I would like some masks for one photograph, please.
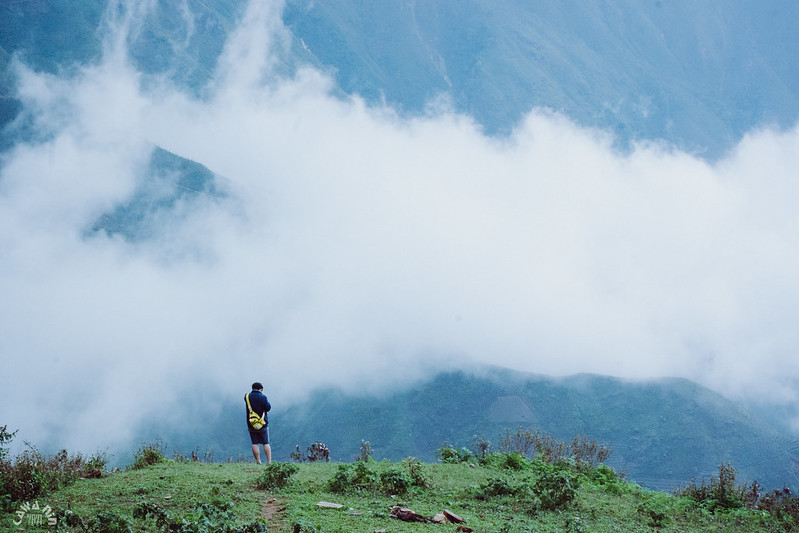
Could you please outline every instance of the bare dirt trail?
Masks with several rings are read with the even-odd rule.
[[[287,531],[287,524],[284,519],[284,512],[286,508],[286,498],[275,498],[270,496],[265,498],[262,505],[261,514],[267,521],[267,529],[271,531]]]

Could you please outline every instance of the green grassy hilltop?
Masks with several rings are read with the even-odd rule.
[[[596,461],[596,455],[584,459],[562,458],[551,463],[542,456],[532,460],[516,453],[488,453],[479,460],[470,451],[444,446],[437,451],[439,462],[427,463],[411,458],[399,462],[362,460],[347,464],[321,461],[259,465],[249,462],[205,463],[181,457],[167,461],[156,446],[142,449],[131,467],[58,484],[58,490],[40,493],[34,501],[4,501],[5,510],[0,517],[0,530],[100,532],[143,531],[218,532],[351,532],[470,531],[493,532],[540,531],[610,532],[627,531],[701,531],[748,532],[793,530],[796,516],[791,496],[775,492],[757,495],[748,488],[734,485],[734,471],[720,468],[720,477],[707,484],[688,486],[678,495],[652,491],[621,479],[614,470]],[[392,514],[420,517],[420,522],[403,521]],[[439,514],[440,523],[425,521]],[[13,481],[6,470],[2,482]],[[57,521],[49,526],[42,517]]]

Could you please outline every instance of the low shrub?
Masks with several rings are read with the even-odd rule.
[[[476,495],[480,500],[498,496],[512,496],[529,495],[535,500],[537,508],[549,511],[565,509],[576,499],[581,480],[586,476],[577,470],[573,461],[562,461],[551,464],[541,459],[530,461],[516,452],[506,453],[501,452],[488,455],[484,465],[506,471],[508,475],[492,477],[479,486]],[[521,481],[517,481],[512,472],[523,472]]]
[[[96,517],[94,523],[88,531],[96,531],[104,533],[133,533],[131,521],[125,517],[119,514],[119,512],[115,510],[100,512]]]
[[[775,489],[758,496],[755,508],[770,513],[783,527],[787,531],[794,531],[799,529],[799,499],[795,498],[790,490],[784,487],[783,489]]]
[[[596,439],[590,439],[586,436],[575,435],[572,443],[571,456],[581,471],[586,471],[603,463],[610,457],[612,450],[603,444],[598,444]]]
[[[384,471],[379,476],[379,487],[382,492],[389,495],[405,495],[411,485],[411,483],[407,476],[400,470],[392,468]]]
[[[518,426],[514,434],[507,428],[500,440],[499,451],[506,453],[516,453],[523,457],[533,456],[549,463],[555,463],[567,459],[572,459],[579,470],[586,471],[604,462],[610,457],[612,450],[608,447],[583,435],[576,435],[570,445],[538,430],[534,431]]]
[[[377,483],[377,475],[369,469],[366,463],[362,462],[356,462],[354,465],[353,472],[350,478],[350,482],[352,487],[357,490],[366,490],[374,488]]]
[[[425,475],[422,461],[414,457],[408,457],[403,460],[403,464],[405,465],[412,486],[422,488],[426,488],[429,486],[429,482],[426,475]]]
[[[356,463],[358,461],[367,462],[373,459],[373,452],[370,441],[361,440],[360,451],[359,455],[355,459]]]
[[[17,457],[13,462],[7,461],[0,464],[0,485],[4,494],[7,495],[6,504],[19,501],[29,501],[37,498],[51,491],[59,489],[59,472],[47,468],[45,459],[35,448],[29,448]],[[63,484],[69,484],[68,478]]]
[[[598,465],[598,466],[590,470],[588,474],[588,477],[591,482],[599,486],[607,485],[615,482],[622,481],[617,472],[612,468],[605,465]]]
[[[163,463],[167,461],[164,454],[164,445],[159,441],[154,443],[146,444],[141,445],[139,449],[134,454],[134,461],[130,468],[135,470],[148,467],[156,464]]]
[[[324,461],[329,462],[329,458],[330,452],[328,448],[325,444],[320,441],[316,441],[308,447],[308,456],[307,454],[308,461],[312,462],[324,460]]]
[[[492,444],[490,440],[481,435],[474,435],[472,439],[472,452],[482,461],[487,455],[491,453],[492,449]]]
[[[328,482],[328,487],[331,492],[346,492],[354,490],[358,491],[371,490],[378,486],[378,476],[367,467],[366,463],[359,461],[352,465],[343,464],[339,465],[336,473]]]
[[[180,450],[174,450],[172,454],[172,460],[176,462],[185,462],[189,461],[196,462],[215,463],[215,451],[213,447],[207,447],[202,456],[201,456],[198,448],[193,449],[188,456],[184,455]]]
[[[675,490],[675,495],[691,501],[712,513],[720,513],[744,517],[752,510],[757,511],[756,516],[761,517],[767,512],[777,523],[782,531],[799,531],[799,499],[795,499],[790,489],[786,488],[762,492],[762,488],[756,481],[749,486],[736,484],[736,470],[728,463],[720,464],[718,477],[713,476],[708,484],[703,480],[700,485],[693,481],[685,487]]]
[[[531,468],[532,462],[525,457],[514,451],[510,453],[502,452],[498,452],[489,454],[480,462],[485,466],[498,469],[520,471]]]
[[[632,485],[626,483],[614,469],[605,465],[601,464],[587,471],[587,477],[590,482],[595,485],[603,488],[608,492],[618,495],[626,492],[630,492]]]
[[[736,470],[728,462],[719,466],[719,477],[712,477],[708,485],[704,481],[699,485],[694,481],[674,492],[677,496],[689,498],[703,506],[712,512],[719,510],[743,508],[747,499],[747,487],[736,485]]]
[[[569,457],[569,448],[567,444],[549,435],[537,431],[534,435],[534,448],[536,457],[548,463],[555,463],[563,460]]]
[[[530,429],[526,429],[518,426],[515,433],[511,433],[509,428],[505,428],[505,433],[501,436],[499,446],[499,451],[505,453],[516,453],[523,456],[528,456],[531,451],[534,448],[539,432],[533,433]]]
[[[551,511],[567,508],[575,501],[580,484],[581,476],[569,463],[560,462],[552,464],[540,462],[535,464],[538,479],[531,485],[532,492],[542,509]]]
[[[349,485],[351,473],[351,466],[346,464],[340,464],[338,467],[336,472],[333,477],[327,483],[329,491],[336,493],[341,493],[345,492],[349,489]]]
[[[514,496],[526,491],[528,487],[524,484],[520,484],[503,477],[492,477],[480,485],[475,495],[479,499],[487,499],[499,496]]]
[[[300,449],[300,447],[297,443],[295,450],[290,453],[290,457],[293,461],[298,462],[303,462],[307,460],[306,456],[303,453]]]
[[[475,460],[474,454],[469,450],[464,447],[456,449],[446,442],[440,448],[435,451],[436,457],[443,463],[448,463],[453,464],[470,462]]]
[[[351,464],[340,464],[332,478],[327,483],[327,487],[331,492],[340,493],[355,491],[362,492],[376,490],[391,495],[404,495],[413,487],[427,487],[428,482],[422,470],[422,464],[418,459],[408,458],[402,462],[406,467],[407,473],[398,468],[391,467],[384,470],[379,474],[369,468],[368,463],[361,461]]]
[[[233,502],[202,503],[197,505],[193,512],[180,516],[174,516],[159,506],[150,502],[142,502],[133,509],[133,519],[144,521],[150,519],[154,521],[158,529],[165,531],[200,533],[266,533],[267,527],[263,521],[255,521],[247,525],[237,526],[230,525],[235,521],[236,516],[232,510],[234,506]]]
[[[289,482],[291,477],[299,471],[299,467],[290,463],[273,462],[266,465],[265,469],[256,482],[256,486],[260,489],[264,490],[273,489],[279,489],[285,487]]]
[[[290,454],[291,459],[297,462],[306,462],[304,461],[312,462],[324,460],[325,462],[329,462],[330,454],[330,450],[325,444],[318,440],[310,445],[308,447],[305,454],[300,450],[300,446],[296,444],[296,449],[292,452]]]
[[[638,512],[643,516],[644,520],[648,527],[659,530],[665,527],[668,523],[673,512],[669,495],[662,493],[656,493],[647,493],[641,496],[641,500],[637,508]]]
[[[30,444],[27,449],[13,460],[3,459],[0,463],[0,502],[6,510],[14,502],[32,500],[73,483],[81,478],[96,478],[102,476],[107,460],[104,454],[99,454],[86,458],[81,454],[69,454],[65,449],[52,456],[46,456]]]
[[[7,428],[7,424],[0,427],[0,461],[5,461],[9,454],[9,450],[4,446],[8,443],[13,440],[14,436],[16,435],[17,431],[9,432]]]

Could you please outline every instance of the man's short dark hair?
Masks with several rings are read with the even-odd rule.
[[[255,390],[263,390],[263,385],[259,382],[254,382],[252,385],[252,389]]]

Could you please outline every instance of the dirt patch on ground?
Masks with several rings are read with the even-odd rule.
[[[275,498],[270,496],[264,499],[261,510],[261,514],[267,521],[267,529],[277,531],[286,531],[288,526],[284,518],[284,511],[285,513],[287,498]]]

